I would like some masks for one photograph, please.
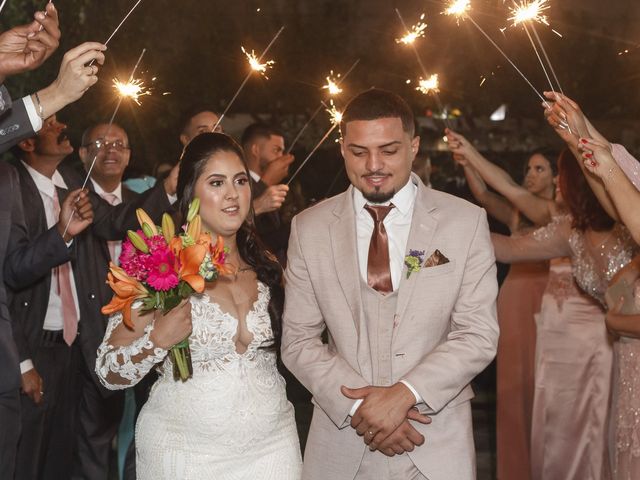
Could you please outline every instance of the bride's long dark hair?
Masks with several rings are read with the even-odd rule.
[[[270,301],[268,307],[274,339],[273,347],[279,354],[282,329],[282,314],[284,302],[283,276],[282,269],[274,255],[267,251],[256,232],[253,220],[254,213],[252,205],[247,217],[238,231],[236,238],[239,253],[242,259],[255,270],[258,279],[270,289]],[[215,154],[219,152],[228,152],[237,155],[242,162],[248,177],[249,173],[242,148],[229,136],[219,133],[203,133],[194,138],[184,149],[180,162],[180,168],[177,187],[179,224],[182,224],[187,214],[189,205],[195,194],[195,186],[198,179],[201,175],[208,160]],[[250,199],[253,200],[253,188]]]

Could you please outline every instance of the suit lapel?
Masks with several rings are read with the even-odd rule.
[[[438,223],[436,219],[432,214],[436,207],[429,195],[429,191],[420,180],[417,181],[418,187],[410,231],[407,243],[405,255],[408,255],[410,250],[424,250],[426,259],[430,254],[432,249],[431,245],[433,237],[436,231]],[[413,273],[407,279],[407,268],[405,264],[401,277],[398,293],[398,299],[396,311],[396,321],[401,322],[414,291],[419,278],[418,273]]]
[[[338,279],[350,308],[357,331],[360,335],[360,322],[362,306],[360,276],[358,263],[355,216],[352,197],[352,186],[343,195],[343,200],[334,211],[337,219],[329,225],[333,259]]]

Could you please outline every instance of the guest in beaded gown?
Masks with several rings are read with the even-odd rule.
[[[575,102],[562,94],[552,92],[547,95],[551,102],[550,108],[545,109],[545,115],[549,123],[580,158],[579,164],[589,175],[589,184],[603,207],[611,216],[626,225],[636,242],[640,242],[640,217],[637,210],[640,205],[640,164],[622,145],[612,144],[597,131]],[[640,344],[639,338],[640,316],[640,290],[638,286],[638,272],[640,259],[636,259],[611,281],[612,286],[624,280],[630,289],[635,285],[635,292],[631,291],[627,296],[636,300],[622,306],[614,288],[610,287],[607,298],[610,309],[607,315],[607,327],[619,337],[614,344],[615,365],[611,419],[613,426],[613,473],[616,480],[634,480],[640,478]]]
[[[625,227],[614,222],[601,207],[571,153],[564,151],[560,159],[560,191],[570,214],[556,217],[551,224],[529,235],[517,238],[492,235],[498,260],[508,262],[539,260],[570,256],[573,274],[581,290],[597,301],[598,307],[574,290],[569,296],[571,300],[558,305],[558,311],[549,315],[544,306],[538,318],[538,328],[543,331],[544,345],[539,351],[539,369],[536,373],[536,400],[533,423],[537,431],[532,438],[534,457],[534,480],[610,479],[610,469],[608,449],[608,419],[612,362],[612,343],[604,327],[605,307],[604,296],[608,283],[617,271],[630,262],[637,248]],[[562,320],[555,324],[549,323],[551,319]]]
[[[251,188],[242,150],[230,137],[219,133],[204,133],[192,140],[183,152],[178,183],[179,210],[183,219],[193,198],[199,197],[203,230],[222,237],[228,250],[226,263],[237,273],[220,277],[206,286],[203,294],[195,294],[165,315],[157,311],[145,314],[132,310],[134,329],[130,330],[123,325],[121,313],[111,316],[96,364],[96,371],[106,388],[119,389],[135,385],[151,368],[158,367],[159,376],[139,416],[136,427],[137,479],[142,480],[236,480],[254,478],[274,480],[299,480],[301,470],[301,458],[293,408],[286,398],[285,383],[277,368],[283,300],[282,271],[275,258],[263,248],[250,222]],[[194,377],[183,382],[174,380],[168,349],[189,335]]]
[[[534,317],[540,310],[543,294],[547,285],[549,266],[547,261],[514,264],[501,286],[497,303],[498,318],[501,332],[498,344],[497,363],[497,401],[496,424],[497,456],[497,475],[500,480],[528,480],[531,474],[531,465],[530,461],[536,341],[536,329]],[[556,212],[554,200],[557,170],[555,153],[543,150],[534,152],[527,161],[523,186],[519,185],[505,171],[482,156],[465,137],[448,129],[448,145],[457,164],[463,167],[467,183],[474,197],[487,211],[490,215],[508,227],[514,236],[522,235],[532,231],[537,226],[544,226],[551,220],[550,211]],[[487,184],[491,185],[499,194],[488,189]]]

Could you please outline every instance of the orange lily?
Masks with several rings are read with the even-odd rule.
[[[209,249],[213,263],[218,270],[220,275],[227,275],[235,273],[232,267],[225,263],[225,258],[224,245],[222,237],[218,236],[215,246],[210,244]]]
[[[135,300],[145,298],[149,296],[149,291],[137,280],[127,275],[121,268],[110,262],[110,269],[107,282],[115,293],[110,303],[102,307],[101,312],[106,315],[109,315],[121,311],[123,316],[123,322],[128,328],[133,329],[133,324],[131,320],[131,306]]]
[[[202,293],[204,290],[205,282],[203,277],[199,274],[200,266],[202,263],[206,254],[206,247],[203,245],[197,244],[185,248],[180,251],[180,263],[179,278],[187,283],[198,293]]]

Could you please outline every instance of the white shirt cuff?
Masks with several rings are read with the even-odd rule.
[[[416,400],[416,404],[423,403],[425,402],[413,386],[408,382],[404,380],[400,380],[400,382],[404,384],[413,394]]]
[[[39,117],[32,99],[29,94],[22,99],[31,124],[34,132],[38,132],[42,128],[43,124],[42,119]]]
[[[167,197],[170,203],[170,204],[174,204],[177,200],[177,195],[175,195],[167,194]]]
[[[357,410],[359,408],[363,401],[363,399],[359,399],[354,402],[354,403],[349,414],[349,416],[353,417]]]
[[[35,368],[31,359],[26,359],[20,363],[20,370],[21,374],[23,374]]]

